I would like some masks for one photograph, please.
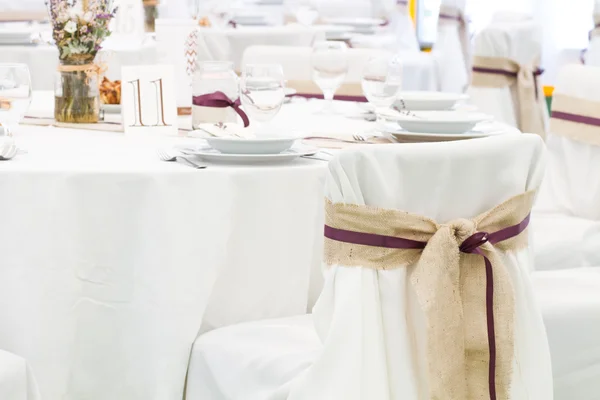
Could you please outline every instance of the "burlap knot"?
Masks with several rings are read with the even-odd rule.
[[[520,126],[521,132],[536,133],[543,137],[545,136],[544,107],[546,107],[543,96],[541,96],[537,77],[544,71],[537,67],[537,61],[529,65],[521,65],[514,61],[506,58],[475,56],[473,60],[473,67],[472,86],[494,88],[510,87],[516,85]]]
[[[326,202],[326,218],[324,263],[329,266],[360,267],[381,270],[386,269],[409,268],[410,280],[425,316],[427,331],[428,376],[431,400],[509,399],[514,351],[514,292],[510,275],[498,251],[515,251],[527,247],[526,227],[536,191],[527,191],[472,219],[457,219],[444,224],[439,224],[428,218],[396,210],[348,204]],[[519,226],[518,230],[510,235],[497,235]]]

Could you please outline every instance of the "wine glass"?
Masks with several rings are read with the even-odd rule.
[[[313,80],[323,93],[323,96],[326,102],[325,112],[333,112],[333,98],[335,93],[343,82],[348,71],[347,46],[344,42],[334,41],[324,41],[313,44],[311,59]]]
[[[285,98],[283,70],[281,64],[249,64],[244,67],[240,84],[240,95],[241,103],[251,120],[251,125],[253,125],[255,134],[260,135],[265,135],[270,132],[263,126],[274,118],[281,108]]]
[[[28,109],[32,95],[31,81],[28,67],[24,64],[10,64],[0,63],[0,123],[4,129],[4,134],[8,136],[12,136],[20,121]]]
[[[389,56],[377,56],[368,60],[363,72],[361,83],[363,92],[369,103],[374,107],[375,117],[379,123],[379,117],[378,108],[388,108],[393,105],[400,91],[402,82],[402,65],[397,57]]]

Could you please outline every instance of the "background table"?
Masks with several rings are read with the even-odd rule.
[[[322,194],[326,163],[303,159],[289,164],[250,167],[215,165],[200,171],[178,164],[158,161],[156,147],[190,142],[179,138],[147,139],[126,137],[115,133],[23,126],[17,132],[18,144],[30,153],[0,164],[0,252],[3,261],[0,270],[0,347],[26,358],[38,379],[43,398],[51,400],[105,400],[110,399],[181,400],[190,348],[199,330],[244,320],[299,314],[306,312],[310,268],[319,261],[318,244],[322,239]]]

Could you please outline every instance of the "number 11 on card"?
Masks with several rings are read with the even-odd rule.
[[[134,124],[129,127],[162,126],[172,126],[165,122],[164,110],[163,87],[163,78],[147,82],[154,84],[155,88],[156,118],[156,123],[152,124],[145,124],[143,120],[142,101],[141,103],[142,95],[141,83],[139,78],[135,80],[129,81],[127,82],[132,85],[133,92],[132,92],[134,104]]]

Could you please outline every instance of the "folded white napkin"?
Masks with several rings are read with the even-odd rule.
[[[233,123],[215,124],[200,124],[194,134],[198,133],[200,137],[206,137],[210,136],[215,137],[237,137],[243,139],[248,139],[256,137],[252,130],[244,127],[238,124]]]

